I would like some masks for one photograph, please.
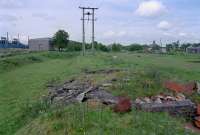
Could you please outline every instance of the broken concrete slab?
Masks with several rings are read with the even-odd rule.
[[[71,80],[64,83],[64,85],[53,88],[51,87],[49,94],[49,95],[51,102],[56,103],[60,103],[67,104],[67,105],[71,103],[79,102],[79,103],[83,102],[87,100],[97,100],[103,103],[104,104],[110,105],[111,104],[116,104],[118,99],[104,89],[103,85],[96,86],[92,85],[91,81],[87,80],[83,81],[84,80],[80,80],[76,79],[78,80]]]
[[[96,90],[88,92],[85,97],[85,99],[95,99],[100,101],[104,104],[110,105],[111,104],[116,104],[118,102],[118,98],[114,96],[110,93],[102,89],[96,89]]]
[[[194,103],[189,100],[186,100],[182,101],[172,101],[163,103],[159,103],[153,102],[155,103],[148,103],[138,104],[137,103],[136,108],[143,111],[152,112],[168,112],[170,114],[174,115],[190,117],[195,116],[196,108]]]

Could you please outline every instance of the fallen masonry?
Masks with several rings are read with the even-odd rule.
[[[73,103],[79,102],[83,102],[89,100],[93,100],[91,99],[97,100],[103,103],[104,104],[109,105],[116,104],[118,99],[118,98],[114,96],[110,93],[105,90],[104,89],[103,85],[95,86],[88,80],[85,81],[81,80],[72,80],[65,82],[64,85],[56,87],[51,87],[50,90],[49,95],[51,102],[58,104],[60,103],[63,104],[67,105]]]
[[[186,118],[191,118],[195,116],[196,110],[196,105],[190,100],[185,98],[184,95],[178,95],[174,97],[173,96],[165,95],[157,95],[159,96],[152,97],[150,98],[146,97],[142,99],[136,99],[135,104],[135,105],[137,109],[149,112],[167,112],[172,115],[181,116],[188,117]]]

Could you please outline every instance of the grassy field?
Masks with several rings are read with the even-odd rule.
[[[116,134],[123,135],[142,134],[146,135],[169,134],[185,134],[183,133],[193,134],[183,129],[184,119],[176,119],[163,113],[151,113],[139,112],[135,110],[124,115],[117,114],[113,113],[110,109],[105,107],[95,108],[87,108],[85,112],[85,105],[76,105],[68,107],[49,109],[48,105],[44,105],[40,100],[42,96],[47,94],[48,91],[46,85],[50,82],[62,83],[63,81],[75,76],[81,76],[84,69],[122,68],[128,70],[128,73],[115,74],[119,78],[124,78],[128,77],[131,83],[127,84],[117,82],[110,90],[114,95],[127,95],[133,99],[139,96],[154,95],[167,90],[161,87],[161,82],[168,79],[183,82],[195,80],[200,80],[200,56],[196,55],[172,55],[117,53],[100,53],[93,56],[89,54],[84,57],[77,53],[68,53],[46,52],[42,53],[37,53],[20,55],[3,58],[0,59],[0,134],[5,135],[10,135],[14,134],[21,135],[52,135],[57,134],[62,135],[66,134],[83,135],[84,133],[93,135],[96,134],[112,135]],[[91,78],[98,82],[106,78],[103,76],[94,76]],[[195,94],[189,98],[191,98],[196,102],[200,102],[200,97]],[[147,83],[151,86],[147,88],[144,87]],[[117,56],[117,58],[113,58],[113,56]]]

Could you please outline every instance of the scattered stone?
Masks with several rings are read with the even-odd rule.
[[[142,104],[146,102],[143,101],[139,98],[138,97],[135,101],[136,104]]]
[[[182,93],[178,93],[176,97],[176,101],[181,101],[186,100],[186,98]]]
[[[157,98],[154,103],[158,104],[162,104],[162,100],[159,98]]]
[[[171,96],[168,96],[164,99],[167,101],[176,101],[176,98]]]
[[[145,97],[144,100],[146,103],[152,103],[151,99],[147,97]]]

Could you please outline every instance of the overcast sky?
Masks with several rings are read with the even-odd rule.
[[[14,38],[19,32],[21,40],[26,41],[29,34],[30,38],[45,37],[50,37],[59,29],[64,29],[70,33],[70,39],[81,41],[81,10],[77,7],[82,6],[94,6],[100,8],[96,13],[97,20],[96,25],[96,40],[108,44],[114,42],[118,42],[126,44],[133,43],[150,43],[154,40],[159,42],[161,38],[163,43],[177,40],[181,40],[183,42],[200,42],[200,0],[0,0],[0,36],[5,36],[7,31],[10,33],[10,37]],[[90,42],[91,32],[91,24],[86,21],[87,29],[87,41]]]

